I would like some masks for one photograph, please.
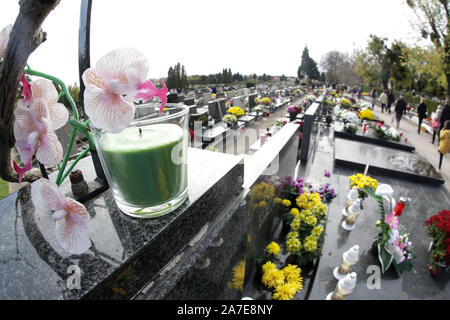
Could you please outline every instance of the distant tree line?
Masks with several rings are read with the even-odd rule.
[[[230,68],[224,68],[220,73],[205,75],[195,75],[187,76],[184,65],[178,63],[174,66],[169,68],[166,83],[168,89],[185,89],[191,86],[218,84],[224,84],[224,85],[241,82],[246,82],[248,86],[253,86],[259,81],[263,82],[272,80],[273,76],[265,74],[259,76],[255,74],[249,75],[243,75],[238,72],[233,74]],[[280,78],[281,81],[286,81],[287,77],[283,74]]]

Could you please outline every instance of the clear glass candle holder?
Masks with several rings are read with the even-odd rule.
[[[188,106],[180,104],[168,105],[166,111],[159,113],[159,104],[150,103],[136,106],[135,118],[127,128],[116,133],[110,133],[93,127],[92,131],[100,160],[112,193],[119,209],[130,216],[142,218],[152,218],[164,215],[173,211],[183,204],[187,197],[187,151],[189,139],[188,128]]]

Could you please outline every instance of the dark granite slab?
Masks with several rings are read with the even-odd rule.
[[[354,133],[350,133],[343,130],[344,126],[344,122],[334,122],[334,131],[335,137],[352,140],[373,144],[390,148],[408,151],[414,151],[415,147],[408,142],[397,142],[392,140],[382,139],[378,138],[375,134],[372,128],[368,128],[365,135],[362,134],[362,127],[358,125],[358,131]]]
[[[30,186],[23,188],[0,201],[0,228],[2,235],[0,246],[0,299],[129,299],[139,292],[173,257],[189,243],[194,235],[210,220],[215,218],[233,195],[241,189],[243,178],[242,157],[190,148],[188,156],[188,200],[177,210],[165,216],[155,219],[134,219],[119,211],[109,190],[84,203],[91,217],[88,229],[93,246],[83,255],[68,255],[56,242],[54,234],[54,223],[49,215],[36,211],[30,199]],[[87,181],[95,175],[90,158],[82,160],[79,164]],[[70,286],[74,267],[80,271],[80,288]],[[70,187],[68,180],[61,187],[69,193]]]
[[[347,166],[364,170],[367,163],[369,166],[369,173],[375,173],[394,176],[401,179],[409,179],[413,181],[427,183],[435,185],[442,185],[445,181],[437,170],[424,158],[416,154],[410,152],[392,149],[365,143],[345,139],[335,138],[335,164]]]
[[[310,158],[307,163],[300,166],[297,177],[302,177],[320,184],[327,182],[335,189],[337,196],[328,207],[328,217],[325,240],[314,281],[307,299],[316,300],[325,300],[326,295],[335,289],[337,281],[332,274],[333,269],[341,263],[342,254],[352,246],[356,244],[360,245],[360,260],[354,269],[358,277],[356,290],[346,300],[354,299],[373,300],[428,299],[450,299],[450,289],[449,284],[450,270],[442,273],[436,278],[431,277],[427,269],[429,239],[423,226],[424,221],[441,210],[450,208],[450,196],[445,188],[396,178],[392,176],[369,174],[380,183],[390,184],[394,190],[394,196],[397,200],[401,196],[409,198],[400,221],[411,233],[410,238],[413,243],[415,258],[413,265],[415,271],[407,272],[400,276],[392,268],[380,276],[380,288],[369,289],[367,283],[373,283],[369,277],[374,275],[374,268],[380,265],[377,258],[371,251],[372,243],[377,234],[376,221],[380,218],[378,205],[371,197],[364,200],[362,213],[356,222],[356,228],[350,232],[344,230],[340,225],[343,220],[342,210],[345,206],[346,196],[349,190],[349,183],[348,176],[362,171],[358,168],[349,168],[337,166],[333,166],[335,141],[340,139],[333,139],[333,130],[326,128],[320,136],[315,156]],[[330,178],[324,177],[324,169],[330,170],[331,174]]]
[[[430,275],[427,268],[428,262],[428,248],[430,241],[423,226],[424,221],[441,210],[450,208],[450,196],[444,188],[402,180],[391,177],[370,174],[381,183],[390,184],[394,190],[393,196],[397,199],[401,196],[409,198],[399,222],[406,227],[413,245],[415,257],[413,261],[413,270],[399,275],[392,266],[383,274],[377,257],[372,251],[372,243],[377,235],[376,222],[380,217],[378,203],[370,197],[364,200],[363,205],[364,209],[356,222],[354,230],[350,232],[343,229],[340,225],[344,218],[341,212],[344,207],[349,189],[348,176],[360,172],[358,169],[336,167],[331,173],[331,183],[336,189],[338,195],[329,207],[329,211],[325,242],[317,272],[309,299],[315,300],[324,300],[328,293],[333,291],[337,283],[332,273],[333,269],[341,263],[342,254],[356,243],[360,248],[359,261],[353,270],[357,273],[357,284],[355,290],[346,300],[395,300],[450,299],[450,270],[443,272],[435,278]],[[379,288],[373,288],[374,270],[378,270],[380,277]]]

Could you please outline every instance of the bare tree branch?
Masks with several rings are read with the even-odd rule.
[[[42,31],[41,27],[43,22],[50,12],[59,4],[60,0],[19,0],[20,10],[12,29],[3,60],[0,66],[0,175],[4,180],[12,182],[18,182],[18,175],[12,170],[11,163],[11,149],[15,143],[13,132],[13,113],[17,89],[19,85],[20,78],[29,56],[46,38],[46,34]],[[28,181],[32,181],[39,177],[34,172],[24,175],[24,180]]]

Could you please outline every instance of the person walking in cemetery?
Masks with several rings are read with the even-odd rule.
[[[406,114],[406,102],[402,93],[399,98],[397,100],[395,104],[395,108],[394,110],[396,123],[397,123],[396,127],[399,128],[399,124],[401,119],[404,114]]]
[[[439,105],[436,110],[436,111],[432,113],[432,119],[431,126],[433,130],[432,143],[433,145],[435,142],[435,136],[439,134],[440,124],[440,120],[442,113],[443,105]],[[439,140],[439,135],[438,138]]]
[[[376,103],[376,96],[377,96],[375,88],[374,90],[373,88],[370,95],[372,99],[372,110],[374,110],[374,107]]]
[[[384,109],[388,110],[387,109],[388,97],[386,93],[386,90],[382,90],[384,91],[381,93],[379,98],[381,106],[381,111],[383,114]]]
[[[387,95],[388,99],[387,108],[389,115],[391,112],[391,108],[392,104],[394,101],[394,95],[392,91],[392,89],[390,90],[388,90]]]
[[[447,120],[450,120],[450,111],[449,100],[447,99],[446,98],[444,106],[442,109],[440,117],[440,131],[443,129],[444,125]],[[440,138],[440,135],[439,136]]]
[[[420,99],[420,104],[418,105],[417,112],[419,121],[418,126],[418,134],[420,134],[421,128],[421,126],[424,118],[425,119],[427,116],[427,107],[425,103],[425,99],[423,98]]]
[[[439,148],[440,157],[438,169],[441,170],[442,161],[444,155],[450,152],[450,120],[446,120],[442,129],[440,133],[440,137]]]

